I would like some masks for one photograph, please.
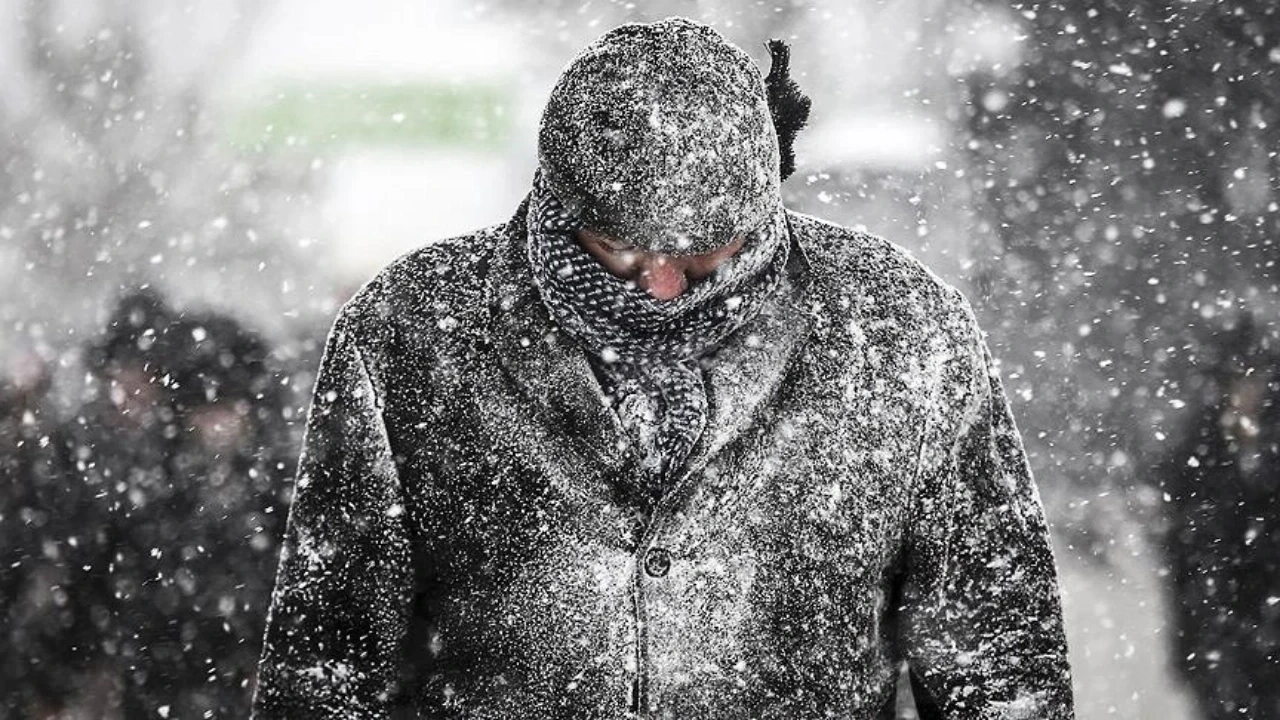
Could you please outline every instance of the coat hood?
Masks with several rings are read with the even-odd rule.
[[[611,30],[582,50],[563,70],[542,113],[538,138],[539,165],[557,197],[587,225],[653,252],[704,253],[765,224],[781,207],[780,184],[790,157],[790,140],[807,115],[808,99],[791,92],[795,128],[777,121],[779,89],[795,89],[785,74],[786,48],[779,40],[770,43],[775,69],[767,82],[750,56],[708,25],[676,17],[652,23],[629,23]]]

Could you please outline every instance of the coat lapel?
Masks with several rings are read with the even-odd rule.
[[[623,431],[614,414],[605,406],[603,394],[584,353],[573,340],[552,322],[540,298],[523,254],[529,196],[526,196],[498,239],[487,284],[491,342],[500,362],[512,379],[520,394],[539,409],[549,422],[553,423],[593,468],[611,475],[623,470],[630,458],[623,448]]]
[[[625,450],[625,434],[615,414],[605,404],[605,398],[582,348],[554,324],[539,297],[524,256],[528,194],[499,236],[487,282],[487,302],[490,314],[490,340],[500,362],[526,400],[536,405],[550,422],[556,423],[591,468],[611,477],[634,470],[635,458]],[[772,304],[732,337],[732,341],[715,354],[714,361],[705,374],[709,404],[707,426],[684,464],[684,475],[698,472],[720,450],[746,430],[771,398],[813,328],[811,313],[805,309],[810,270],[805,255],[792,231],[792,254],[780,302]]]
[[[709,402],[708,421],[704,431],[685,462],[684,473],[696,476],[717,453],[747,430],[772,407],[775,394],[795,363],[796,358],[813,331],[814,319],[807,305],[809,270],[805,255],[793,233],[791,254],[779,302],[772,303],[755,318],[732,336],[726,346],[715,353],[713,363],[705,373]]]

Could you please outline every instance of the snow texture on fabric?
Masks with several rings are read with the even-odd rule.
[[[538,161],[558,196],[592,228],[655,252],[706,253],[764,224],[775,213],[781,179],[779,145],[763,77],[751,58],[708,26],[678,17],[650,24],[630,23],[616,28],[589,45],[570,62],[555,85],[543,113],[538,136]]]
[[[665,301],[657,300],[631,282],[612,274],[581,246],[573,234],[581,224],[549,191],[539,172],[535,177],[529,220],[528,259],[541,297],[555,321],[581,343],[588,352],[622,424],[632,430],[633,447],[639,448],[646,471],[646,491],[660,493],[669,473],[680,465],[706,425],[706,396],[701,365],[704,356],[758,312],[778,288],[788,257],[789,243],[781,203],[775,216],[750,235],[741,251],[679,297]]]
[[[1072,718],[1072,698],[1056,573],[1040,502],[1003,389],[972,312],[963,297],[890,242],[784,208],[789,252],[778,287],[756,314],[707,354],[707,424],[664,493],[655,500],[634,492],[643,471],[580,342],[555,321],[540,298],[527,253],[531,192],[508,221],[426,246],[385,268],[344,307],[331,333],[317,383],[265,641],[255,708],[257,718],[866,718],[891,718],[899,661],[909,661],[924,703],[946,718]],[[689,216],[713,224],[700,237],[759,227],[777,200],[778,140],[765,112],[726,118],[709,111],[667,116],[719,87],[762,96],[758,70],[721,72],[746,62],[688,20],[670,20],[653,26],[624,26],[605,37],[669,38],[644,57],[616,56],[602,40],[572,66],[556,92],[572,123],[593,123],[576,87],[607,76],[597,91],[609,95],[649,63],[679,63],[673,44],[697,57],[696,73],[672,87],[654,117],[678,117],[675,128],[716,128],[693,139],[640,125],[623,138],[655,151],[629,155],[607,142],[580,153],[567,126],[544,127],[543,157],[578,187],[600,189],[629,161],[655,186],[623,185],[627,202],[603,205],[631,220],[677,217],[682,197],[705,198],[707,178],[733,177],[722,209]]]

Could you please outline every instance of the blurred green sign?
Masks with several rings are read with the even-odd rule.
[[[505,143],[510,133],[511,90],[497,84],[465,84],[419,82],[390,84],[295,84],[262,94],[231,121],[228,138],[234,145],[268,149],[295,147],[318,149],[351,146],[437,147],[441,146],[496,147]]]

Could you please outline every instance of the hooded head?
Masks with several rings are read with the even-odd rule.
[[[798,121],[788,132],[778,120],[777,89],[794,90],[785,74],[786,48],[779,40],[770,44],[777,73],[771,71],[768,85],[750,56],[707,26],[681,17],[648,24],[630,23],[611,30],[581,51],[562,72],[543,111],[538,136],[538,158],[543,176],[558,199],[587,226],[647,251],[676,254],[708,253],[766,224],[781,207],[780,183],[789,160],[791,138],[807,116],[808,98],[791,93]]]

